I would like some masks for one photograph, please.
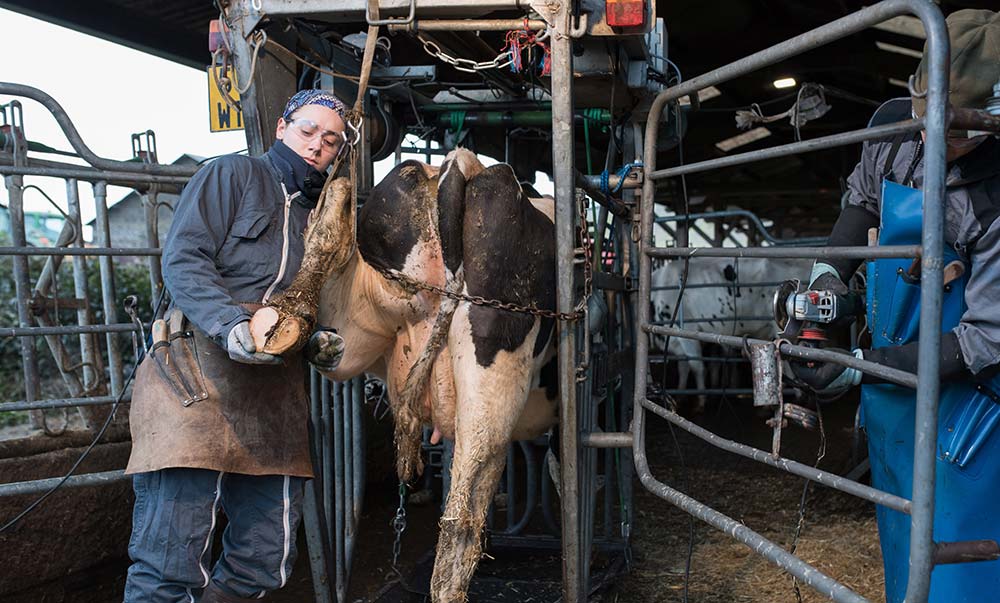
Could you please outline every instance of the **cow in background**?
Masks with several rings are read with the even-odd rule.
[[[701,332],[772,340],[777,335],[772,306],[773,294],[778,282],[793,278],[807,283],[813,261],[799,259],[728,258],[693,257],[689,259],[687,284],[673,326]],[[673,260],[664,263],[653,271],[651,300],[654,320],[659,324],[669,325],[674,315],[679,289],[654,290],[658,287],[679,287],[684,268],[684,260]],[[671,337],[665,354],[693,358],[678,361],[678,388],[686,388],[689,374],[694,373],[696,388],[706,390],[706,365],[702,359],[704,346],[699,342],[678,337]],[[693,413],[700,413],[705,409],[706,395],[697,395]],[[663,349],[664,337],[654,336],[653,345]],[[718,284],[718,287],[691,287],[699,284]]]

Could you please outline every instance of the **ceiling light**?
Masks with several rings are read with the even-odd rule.
[[[773,82],[773,86],[777,89],[783,89],[796,87],[797,83],[795,79],[791,77],[787,77],[778,79]]]
[[[759,127],[754,129],[721,141],[714,145],[723,152],[727,152],[733,149],[762,139],[771,136],[771,131],[765,127]]]
[[[884,51],[891,52],[918,59],[922,58],[922,52],[913,49],[895,45],[877,41],[876,44],[877,48]]]

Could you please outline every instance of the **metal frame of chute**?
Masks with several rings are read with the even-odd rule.
[[[942,280],[943,205],[945,165],[945,134],[948,127],[948,37],[942,12],[928,0],[887,0],[670,88],[657,96],[646,124],[644,153],[647,169],[642,193],[639,263],[637,358],[633,427],[634,457],[638,478],[648,490],[695,517],[728,534],[833,601],[859,603],[867,599],[737,521],[663,483],[651,473],[646,450],[647,411],[725,449],[911,516],[910,569],[906,600],[916,603],[927,600],[934,561],[933,521],[938,378]],[[714,257],[837,257],[846,258],[921,257],[926,268],[921,295],[919,375],[913,375],[856,359],[784,343],[779,346],[783,355],[840,363],[917,389],[913,499],[908,500],[750,447],[718,438],[647,398],[649,335],[664,335],[738,346],[745,345],[743,340],[650,324],[651,265],[653,258],[681,258],[695,255]],[[724,248],[655,247],[652,240],[654,194],[660,179],[854,143],[922,129],[926,130],[923,233],[921,245],[871,248],[804,247]],[[890,125],[833,135],[671,168],[656,169],[656,141],[661,111],[670,103],[710,85],[716,85],[863,30],[888,19],[905,14],[919,16],[926,31],[930,81],[926,117]]]

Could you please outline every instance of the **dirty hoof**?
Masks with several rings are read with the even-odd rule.
[[[343,357],[345,346],[343,338],[333,330],[319,330],[312,334],[307,342],[305,351],[307,360],[319,369],[325,371],[333,371],[338,367]]]

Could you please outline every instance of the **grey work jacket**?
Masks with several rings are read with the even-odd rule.
[[[1000,220],[995,220],[1000,213],[1000,138],[990,137],[972,152],[947,165],[944,243],[951,246],[971,267],[965,298],[968,308],[955,330],[966,366],[974,373],[1000,363]],[[861,159],[848,179],[848,202],[879,216],[882,181],[887,177],[898,183],[917,188],[922,187],[924,164],[918,137],[902,142],[889,171],[886,167],[893,141],[875,141],[864,144]],[[901,182],[912,168],[911,182]]]
[[[304,230],[313,204],[296,192],[288,195],[275,166],[285,161],[272,150],[259,158],[236,155],[224,156],[203,167],[186,186],[177,204],[173,222],[163,247],[162,265],[164,281],[173,302],[199,330],[223,346],[231,328],[252,315],[239,303],[262,303],[268,297],[287,288],[301,265],[304,249]]]

